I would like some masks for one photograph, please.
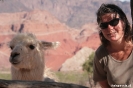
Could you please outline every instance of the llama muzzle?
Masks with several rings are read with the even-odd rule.
[[[13,64],[18,64],[20,61],[16,58],[21,54],[17,52],[12,52],[10,56],[10,62]]]

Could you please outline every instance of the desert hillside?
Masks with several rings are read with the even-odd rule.
[[[56,18],[46,11],[36,10],[28,12],[9,13],[1,13],[0,16],[0,57],[1,55],[0,62],[0,68],[1,70],[10,68],[9,58],[11,49],[8,46],[9,43],[12,38],[16,33],[21,32],[29,32],[35,34],[39,40],[52,41],[58,41],[62,44],[56,49],[47,50],[45,53],[46,62],[46,66],[54,70],[59,70],[59,69],[66,60],[67,59],[72,57],[73,56],[84,47],[86,47],[90,48],[94,50],[100,45],[100,43],[96,28],[97,28],[97,25],[95,24],[87,24],[85,25],[80,29],[79,30],[73,29],[69,27],[64,24],[59,22]],[[91,31],[90,29],[91,26]]]

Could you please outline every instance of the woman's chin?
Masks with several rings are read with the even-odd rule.
[[[116,37],[112,37],[108,39],[110,42],[113,41],[117,41],[118,39]]]

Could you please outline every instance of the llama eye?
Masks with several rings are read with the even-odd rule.
[[[34,45],[29,45],[29,48],[33,50],[35,47]]]
[[[10,46],[11,51],[13,48],[13,46]]]

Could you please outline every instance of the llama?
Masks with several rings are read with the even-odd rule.
[[[45,66],[44,59],[44,52],[45,50],[53,47],[54,48],[58,46],[59,42],[49,42],[36,40],[38,39],[33,34],[29,33],[20,33],[16,35],[10,42],[10,47],[12,51],[11,52],[10,58],[9,60],[11,64],[11,70],[12,80],[19,80],[36,81],[43,81],[44,79],[43,74],[44,76],[44,70]]]

